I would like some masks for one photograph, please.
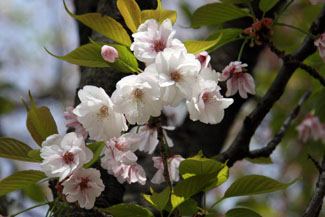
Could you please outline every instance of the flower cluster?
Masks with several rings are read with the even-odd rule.
[[[85,145],[85,139],[104,142],[105,146],[102,151],[101,166],[110,174],[116,177],[120,183],[138,183],[144,185],[147,179],[144,168],[137,162],[138,158],[135,152],[142,151],[153,154],[160,142],[165,143],[167,149],[174,145],[164,129],[172,131],[173,127],[163,127],[150,122],[151,117],[159,117],[164,106],[177,107],[182,101],[186,101],[186,107],[192,120],[210,124],[218,124],[223,118],[225,109],[233,103],[233,98],[224,98],[221,94],[218,82],[222,77],[236,76],[246,64],[236,65],[221,75],[211,68],[210,57],[206,51],[195,55],[188,53],[183,43],[173,36],[177,33],[173,30],[171,21],[167,19],[161,24],[155,20],[151,19],[140,25],[137,32],[133,34],[134,41],[130,47],[137,59],[145,63],[146,67],[141,74],[125,76],[116,85],[116,89],[110,97],[102,88],[93,86],[85,86],[77,93],[81,103],[74,108],[68,107],[64,116],[67,121],[66,126],[75,129],[74,133],[69,133],[64,136],[57,135],[49,136],[41,148],[42,168],[49,177],[59,177],[59,183],[63,188],[62,192],[68,202],[78,201],[80,206],[88,209],[93,207],[96,199],[105,188],[100,177],[100,172],[94,168],[86,169],[82,167],[93,158],[93,152]],[[167,160],[170,178],[173,182],[179,180],[179,165],[183,158],[179,155],[174,155],[170,152]],[[163,161],[161,157],[153,157],[154,167],[158,169],[151,182],[157,184],[165,181]],[[104,59],[109,62],[118,61],[118,54],[115,48],[106,45],[102,47],[101,53]],[[242,96],[244,91],[254,93],[251,86],[241,86],[240,80],[237,88]],[[137,126],[129,130],[128,124]],[[163,141],[159,141],[157,137],[161,137]],[[242,77],[247,76],[243,72]],[[159,136],[160,131],[163,135]]]
[[[317,116],[313,116],[315,115],[313,113],[309,113],[304,119],[301,123],[301,124],[296,127],[297,131],[298,129],[299,138],[301,141],[305,143],[308,139],[311,136],[314,141],[316,141],[320,138],[325,145],[325,123],[322,124]]]

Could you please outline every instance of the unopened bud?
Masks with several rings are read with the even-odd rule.
[[[104,60],[111,63],[115,62],[118,57],[118,52],[114,47],[106,45],[105,45],[103,46],[102,46],[101,50],[101,54]]]

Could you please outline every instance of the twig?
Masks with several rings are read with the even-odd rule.
[[[319,80],[320,83],[324,86],[325,86],[325,81],[324,77],[321,76],[315,69],[310,66],[307,65],[303,63],[299,63],[299,67],[302,69],[303,69],[308,72],[311,76],[318,80]]]
[[[321,168],[321,172],[319,175],[318,181],[317,181],[316,185],[312,198],[309,203],[303,215],[303,217],[315,217],[319,216],[320,211],[322,206],[324,195],[325,197],[325,154],[323,157]]]
[[[301,46],[291,55],[286,55],[288,58],[284,58],[283,65],[280,70],[276,78],[267,92],[262,98],[254,110],[245,119],[242,127],[240,131],[233,142],[227,150],[219,155],[218,156],[217,160],[224,162],[228,160],[228,166],[232,166],[235,162],[249,156],[249,147],[250,141],[255,132],[257,128],[273,106],[279,99],[283,94],[287,84],[289,80],[295,71],[299,66],[295,61],[290,61],[293,59],[301,62],[316,51],[316,47],[314,45],[314,41],[311,37],[307,36]],[[314,35],[324,32],[325,26],[325,7],[324,5],[317,19],[313,23],[309,31]]]
[[[280,143],[286,132],[291,122],[298,114],[304,102],[307,100],[311,93],[311,90],[307,90],[303,95],[294,109],[289,115],[283,123],[280,129],[276,134],[272,140],[264,147],[256,150],[251,151],[249,154],[249,158],[266,157],[270,156],[275,149],[278,144]]]
[[[320,173],[322,173],[322,168],[318,161],[315,159],[309,154],[308,155],[308,159],[310,159],[313,163],[319,172]]]

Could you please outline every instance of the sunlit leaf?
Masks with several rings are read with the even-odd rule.
[[[42,162],[43,160],[40,156],[40,149],[35,149],[33,150],[32,150],[28,152],[28,156],[37,162]]]
[[[214,40],[218,38],[222,34],[220,41],[214,46],[208,50],[210,51],[210,52],[223,46],[231,42],[241,39],[241,37],[240,36],[243,31],[242,29],[234,28],[228,28],[226,29],[222,29],[218,30],[210,35],[206,40]]]
[[[279,1],[280,0],[260,0],[259,5],[260,10],[264,12],[264,13],[268,11],[274,7]]]
[[[28,156],[28,153],[32,150],[29,146],[22,142],[12,138],[0,138],[0,157],[5,158],[16,160],[32,162],[37,162],[39,161],[35,160]]]
[[[239,196],[244,196],[261,194],[268,193],[284,189],[295,183],[299,178],[292,181],[293,182],[287,183],[282,183],[268,177],[260,175],[247,175],[249,176],[245,176],[238,179],[229,187],[225,193],[224,198],[234,197]]]
[[[201,52],[202,51],[208,50],[216,45],[220,40],[222,36],[222,33],[216,40],[206,41],[197,41],[193,40],[183,41],[184,44],[188,52],[189,53],[196,54]]]
[[[90,13],[82,15],[76,15],[70,12],[64,1],[64,5],[66,10],[69,14],[70,15],[85,25],[99,33],[113,40],[118,43],[122,44],[128,47],[130,47],[131,43],[131,41],[130,37],[127,32],[119,22],[118,22],[114,19],[108,16],[102,16],[101,14],[97,13]]]
[[[141,11],[141,17],[142,23],[149,19],[155,19],[160,23],[162,23],[165,19],[169,18],[173,24],[175,23],[177,18],[177,14],[176,11],[170,10],[166,10],[161,7],[161,3],[160,0],[157,0],[157,5],[158,5],[156,10],[145,10]]]
[[[141,23],[141,12],[139,7],[135,0],[118,0],[117,2],[117,6],[120,12],[123,17],[125,22],[128,27],[133,33],[136,32],[137,32],[138,27]]]
[[[235,208],[230,210],[224,215],[227,217],[263,217],[254,211],[250,209],[244,208]]]
[[[144,194],[142,196],[156,209],[160,211],[164,210],[169,200],[170,196],[170,188],[168,187],[161,192],[159,193],[154,192],[152,188],[151,191],[152,195],[148,195]]]
[[[10,192],[24,188],[25,188],[30,185],[34,184],[47,177],[43,172],[35,170],[27,170],[23,171],[19,171],[12,175],[11,175],[4,179],[0,181],[0,196],[4,195]]]
[[[153,213],[147,209],[138,205],[134,204],[125,204],[121,203],[123,204],[119,204],[103,209],[101,209],[105,212],[109,213],[115,217],[154,217]]]
[[[231,4],[215,3],[211,3],[213,4],[207,4],[199,8],[194,12],[193,17],[192,27],[196,28],[201,26],[208,25],[217,24],[221,24],[227,21],[233,20],[239,18],[247,16],[249,16],[249,14],[243,10]]]
[[[28,196],[28,197],[34,201],[39,202],[43,202],[45,199],[46,198],[42,188],[40,185],[36,184],[32,184],[27,187],[22,189],[24,194]]]
[[[42,142],[46,140],[47,137],[54,134],[58,134],[58,132],[56,124],[54,119],[50,111],[47,107],[44,106],[40,107],[36,107],[36,106],[30,92],[29,93],[29,94],[31,106],[32,107],[28,108],[27,104],[23,101],[25,105],[28,112],[27,114],[27,118],[26,122],[27,128],[36,143],[41,146]]]

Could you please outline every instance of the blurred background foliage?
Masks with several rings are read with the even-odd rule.
[[[44,0],[12,0],[8,1],[0,1],[0,104],[0,136],[5,137],[13,137],[30,145],[36,147],[25,126],[26,114],[19,97],[27,98],[28,89],[32,92],[37,104],[48,106],[51,110],[61,133],[65,132],[63,113],[65,107],[73,105],[74,96],[79,80],[78,67],[54,58],[47,54],[42,47],[46,47],[54,53],[60,55],[65,54],[77,47],[79,42],[76,23],[64,10],[62,1]],[[304,71],[299,69],[291,79],[284,94],[260,126],[252,141],[252,149],[264,146],[279,129],[287,115],[292,111],[303,93],[308,88],[312,88],[313,94],[303,107],[298,117],[290,127],[281,144],[271,156],[273,163],[263,164],[257,164],[244,160],[235,164],[230,171],[230,178],[222,188],[211,191],[208,196],[208,203],[212,204],[237,177],[250,174],[262,174],[286,182],[298,177],[303,179],[286,190],[265,195],[235,199],[228,199],[215,208],[217,213],[223,213],[236,205],[250,207],[262,215],[268,217],[301,216],[311,197],[318,173],[312,162],[307,159],[307,153],[319,160],[324,152],[324,143],[309,140],[304,144],[298,140],[296,127],[309,112],[316,107],[322,122],[325,122],[324,95],[321,85]],[[281,67],[281,61],[266,47],[261,55],[253,73],[255,78],[257,94],[247,102],[232,129],[225,146],[229,145],[241,126],[242,120],[255,106],[259,98],[264,95]],[[194,30],[189,27],[192,19],[191,15],[199,6],[216,1],[210,0],[191,1],[187,0],[162,0],[164,8],[178,11],[178,19],[175,25],[177,32],[176,36],[182,40],[194,39],[202,40],[215,31],[218,27],[204,27]],[[31,186],[20,192],[13,192],[5,198],[0,198],[0,213],[3,206],[12,212],[20,210],[51,197],[45,183],[42,187]],[[296,0],[279,19],[280,22],[296,26],[307,31],[311,23],[320,11],[322,4],[313,5],[307,0]],[[287,52],[293,52],[301,43],[305,35],[295,30],[286,27],[276,26],[274,30],[273,41],[278,48]],[[37,169],[38,164],[17,162],[0,159],[0,180],[18,169]],[[317,52],[307,59],[306,63],[316,68],[325,77],[325,66]],[[44,216],[47,207],[41,207],[20,216]],[[69,8],[73,8],[73,1],[66,1]]]

